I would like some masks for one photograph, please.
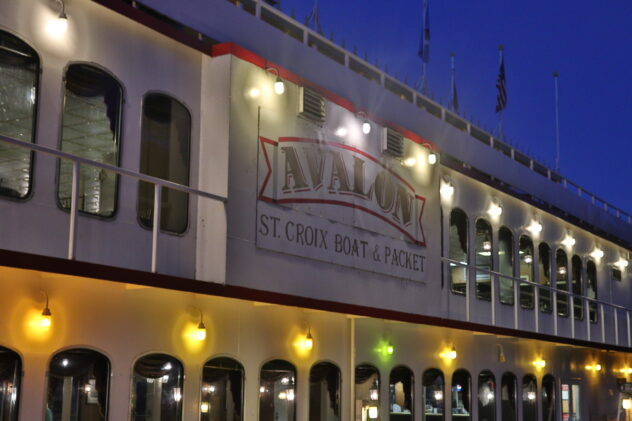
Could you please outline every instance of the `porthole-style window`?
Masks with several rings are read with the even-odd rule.
[[[444,410],[444,377],[442,372],[437,369],[428,369],[423,374],[423,389],[422,393],[423,399],[423,407],[424,421],[442,421],[445,419]]]
[[[559,248],[556,253],[556,289],[564,291],[568,291],[568,261],[566,253]],[[557,305],[558,315],[564,317],[568,316],[568,295],[563,293],[557,293]]]
[[[450,215],[449,244],[449,258],[453,261],[449,262],[450,270],[451,288],[453,292],[460,294],[466,294],[468,269],[466,266],[468,263],[468,237],[467,233],[468,227],[468,223],[466,213],[459,209],[453,209]]]
[[[393,368],[390,374],[389,385],[389,411],[391,420],[412,421],[414,417],[414,375],[411,369],[404,366],[398,366]]]
[[[552,375],[548,374],[543,377],[542,382],[542,420],[556,420],[556,404],[555,389],[556,391],[555,379]]]
[[[283,360],[272,360],[263,365],[261,370],[259,396],[259,421],[295,421],[296,417],[296,368],[290,363]]]
[[[538,280],[539,284],[549,287],[551,286],[551,254],[550,247],[545,243],[540,243],[538,249],[539,253],[538,270]],[[539,303],[540,311],[549,313],[552,312],[551,293],[549,289],[541,288],[539,292]]]
[[[6,348],[0,346],[0,420],[7,421],[17,421],[20,396],[21,375],[22,367],[21,359],[17,353]]]
[[[452,420],[454,421],[458,420],[469,421],[471,418],[471,378],[469,373],[466,370],[460,369],[455,371],[452,378]]]
[[[537,384],[535,376],[530,374],[524,376],[522,386],[522,406],[523,420],[537,421],[537,401],[536,403],[537,395]],[[547,418],[547,420],[553,420],[548,418]]]
[[[377,420],[381,419],[380,412],[380,375],[377,368],[368,364],[359,364],[355,370],[355,397],[356,419],[367,420]]]
[[[83,64],[73,64],[68,67],[65,77],[65,92],[62,129],[61,151],[102,163],[118,166],[120,143],[120,125],[123,93],[122,88],[116,79],[104,71],[94,66]],[[86,165],[80,165],[78,207],[81,212],[107,217],[112,216],[116,210],[118,177],[115,173]],[[72,161],[62,159],[59,167],[58,198],[60,206],[67,209],[71,208],[73,168]]]
[[[334,364],[327,362],[322,362],[313,365],[310,371],[309,421],[341,421],[341,376],[340,369]]]
[[[476,274],[476,283],[477,297],[486,300],[491,300],[491,284],[492,256],[492,228],[489,222],[483,219],[478,219],[475,226],[476,230],[475,235],[475,259],[477,271]]]
[[[87,349],[70,349],[57,354],[52,358],[49,368],[48,388],[46,406],[46,420],[61,421],[65,420],[88,421],[104,421],[108,419],[108,396],[110,373],[110,362],[105,356],[98,352]]]
[[[182,417],[183,369],[182,364],[175,358],[165,354],[151,354],[138,359],[134,366],[132,392],[132,421],[179,421]]]
[[[520,279],[533,282],[534,278],[534,248],[532,240],[527,236],[521,236],[519,240],[520,272]],[[522,282],[520,284],[520,301],[521,307],[530,309],[534,307],[534,289],[533,285]]]
[[[586,292],[587,297],[595,300],[598,298],[597,287],[597,270],[596,266],[594,262],[589,260],[587,263],[586,268],[587,275]],[[598,321],[597,304],[593,302],[589,302],[589,313],[591,323],[596,323]]]
[[[225,421],[243,421],[243,396],[244,370],[242,365],[233,359],[225,357],[219,357],[206,362],[203,368],[201,393],[200,408],[200,421],[207,421],[221,420]]]
[[[582,261],[580,257],[574,254],[571,261],[572,271],[571,285],[572,287],[571,292],[576,295],[583,295],[582,276]],[[583,300],[580,298],[573,297],[573,302],[574,318],[577,320],[583,320],[584,316],[584,311]]]
[[[502,421],[518,421],[517,392],[517,381],[516,376],[512,373],[504,373],[501,379],[501,388],[500,392],[501,402],[501,417]],[[524,420],[532,420],[529,418],[524,418]]]
[[[40,70],[40,61],[38,55],[30,46],[14,36],[4,31],[0,31],[0,135],[30,143],[34,142],[35,135],[36,107],[38,95],[38,78]],[[0,195],[18,199],[26,197],[30,190],[32,172],[31,168],[32,154],[30,150],[0,141]]]
[[[495,421],[496,417],[496,387],[495,378],[492,372],[485,370],[478,375],[478,421]]]
[[[513,279],[514,275],[514,254],[513,233],[506,227],[500,227],[498,234],[498,251],[499,271],[501,275],[499,285],[500,283],[500,303],[514,305],[514,283]]]
[[[191,116],[185,106],[171,97],[160,93],[150,93],[145,96],[143,107],[141,138],[141,153],[140,172],[152,176],[180,184],[189,185],[190,140],[191,136]],[[183,192],[171,189],[162,189],[160,230],[178,233],[182,233],[188,228],[188,194]],[[153,226],[154,192],[154,185],[140,181],[139,186],[138,217],[142,225],[149,228]]]

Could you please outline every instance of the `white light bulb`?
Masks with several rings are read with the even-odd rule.
[[[428,156],[428,163],[431,165],[435,165],[437,162],[437,154],[433,152],[431,152]]]
[[[407,167],[411,167],[415,165],[417,162],[415,158],[413,157],[408,157],[410,158],[406,158],[402,163],[403,165]]]
[[[498,217],[502,214],[502,208],[499,204],[493,203],[492,203],[489,208],[488,212],[491,216]]]
[[[68,20],[65,14],[60,15],[55,17],[50,20],[49,21],[46,28],[47,32],[52,36],[59,37],[66,33],[68,28]]]
[[[591,252],[591,256],[596,259],[601,259],[604,255],[604,251],[598,248],[596,248]]]
[[[444,198],[450,198],[454,193],[454,187],[448,183],[444,183],[440,188],[440,195]]]
[[[576,241],[572,236],[569,235],[568,234],[562,242],[563,245],[570,248],[571,247],[572,247],[575,245]]]
[[[279,78],[278,77],[276,81],[274,84],[274,90],[277,95],[281,95],[284,93],[285,89],[284,82]]]
[[[371,125],[370,123],[365,121],[362,125],[362,132],[365,134],[369,134],[371,131]]]
[[[341,137],[345,137],[347,134],[347,129],[344,127],[340,127],[335,131],[336,136]]]

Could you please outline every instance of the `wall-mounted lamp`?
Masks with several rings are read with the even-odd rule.
[[[567,271],[566,267],[564,266],[560,266],[558,269],[558,274],[562,275],[566,275]]]
[[[534,235],[536,235],[542,232],[543,228],[542,224],[536,220],[534,219],[533,219],[527,229],[529,231]]]
[[[430,144],[425,143],[421,146],[423,146],[429,150],[428,157],[427,157],[429,165],[435,165],[438,161],[438,155],[432,148]]]
[[[344,137],[346,136],[348,132],[346,127],[340,126],[342,127],[337,128],[335,132],[335,135],[339,137]]]
[[[532,365],[537,368],[540,369],[544,368],[546,366],[546,362],[544,359],[538,358],[532,362]]]
[[[314,344],[314,340],[312,335],[311,333],[311,329],[308,329],[308,332],[303,342],[303,348],[306,350],[312,350]]]
[[[592,371],[596,372],[601,371],[602,367],[601,364],[597,363],[592,363],[594,364],[589,364],[585,366],[585,369],[588,371]]]
[[[568,248],[570,248],[574,246],[576,242],[575,237],[574,239],[570,233],[568,233],[561,243]]]
[[[45,306],[41,314],[41,326],[44,328],[49,328],[52,324],[52,313],[49,307],[49,298],[46,292],[42,291],[42,292],[45,296],[46,302],[45,301]]]
[[[195,338],[199,341],[204,341],[206,338],[207,333],[205,323],[204,325],[203,318],[203,314],[201,310],[199,310],[200,314],[200,321],[195,332]]]
[[[502,215],[503,209],[500,203],[497,199],[493,199],[488,210],[488,214],[493,217],[498,217]]]
[[[617,370],[622,374],[632,374],[632,368],[628,367],[627,367]]]
[[[595,246],[594,250],[590,253],[590,256],[597,260],[601,259],[604,255],[604,251]]]
[[[625,259],[622,257],[621,257],[613,264],[617,267],[622,271],[626,269],[629,263],[627,259]]]
[[[506,356],[505,356],[503,348],[501,344],[497,344],[498,352],[498,362],[504,363],[505,361],[506,363]]]
[[[407,167],[411,167],[415,166],[417,162],[416,158],[412,157],[410,157],[403,159],[401,162],[402,165]]]
[[[442,351],[439,355],[443,360],[447,361],[451,361],[456,359],[457,357],[457,353],[456,349],[453,345],[451,348],[447,348]]]
[[[372,127],[370,122],[367,117],[366,113],[365,113],[361,111],[356,113],[357,117],[362,120],[362,132],[366,135],[370,134]]]
[[[445,199],[448,199],[452,197],[454,193],[454,187],[450,179],[451,178],[445,177],[441,180],[440,187],[440,196]]]
[[[278,95],[282,95],[285,91],[285,86],[283,81],[280,77],[278,69],[277,69],[273,67],[270,67],[265,70],[268,72],[275,73],[276,75],[276,79],[274,83],[274,92]]]
[[[47,29],[50,34],[54,36],[60,36],[67,32],[68,26],[68,18],[65,11],[65,4],[64,0],[57,0],[60,6],[60,12],[58,16],[50,20],[47,26]]]

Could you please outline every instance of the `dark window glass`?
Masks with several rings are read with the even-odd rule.
[[[568,291],[568,262],[566,253],[559,248],[556,253],[556,289],[564,291]],[[557,299],[558,315],[566,317],[568,314],[568,295],[561,293],[557,293]]]
[[[412,421],[414,416],[414,398],[413,394],[414,390],[414,377],[413,373],[409,368],[402,366],[397,366],[391,371],[389,385],[389,401],[390,419],[393,421]]]
[[[514,277],[514,253],[513,234],[507,227],[501,227],[499,230],[499,245],[498,249],[499,269],[500,274],[502,275],[500,279],[500,303],[507,304],[513,305],[514,301],[514,283],[512,278]]]
[[[22,368],[21,360],[18,354],[4,347],[0,347],[0,420],[5,421],[17,421],[20,395],[21,372]]]
[[[134,365],[132,397],[132,421],[179,421],[182,417],[182,404],[183,382],[184,377],[182,364],[176,358],[163,354],[150,354],[139,359]]]
[[[0,31],[0,135],[30,143],[34,142],[36,114],[36,106],[38,94],[38,79],[40,68],[40,61],[35,51],[25,43],[16,37],[4,31]],[[31,184],[31,168],[32,154],[30,150],[9,144],[4,142],[0,142],[0,195],[16,198],[23,198],[29,193]]]
[[[551,270],[551,254],[550,247],[545,243],[540,243],[538,248],[539,252],[538,271],[538,281],[541,285],[550,286],[551,282],[550,272]],[[552,312],[551,294],[548,289],[540,288],[539,293],[540,300],[539,303],[540,311],[547,312]]]
[[[532,240],[527,236],[521,236],[519,240],[520,270],[520,279],[534,282],[534,266],[533,262],[534,256],[534,248]],[[522,307],[530,309],[534,307],[534,286],[521,281],[520,288],[520,302]]]
[[[522,394],[523,420],[537,421],[537,384],[535,376],[531,375],[527,375],[523,377]]]
[[[476,223],[475,250],[475,258],[477,270],[476,275],[476,281],[477,297],[481,299],[491,300],[491,276],[490,271],[493,269],[492,264],[492,229],[490,223],[483,219],[478,219]]]
[[[57,354],[52,358],[49,369],[48,390],[46,408],[46,420],[55,421],[71,420],[76,421],[98,421],[107,420],[108,406],[108,395],[110,372],[110,362],[105,356],[95,351],[84,349],[72,349]]]
[[[220,357],[208,361],[204,366],[203,370],[200,407],[200,421],[243,421],[243,396],[244,370],[242,365],[238,362],[230,358]]]
[[[290,363],[283,360],[272,360],[263,365],[261,370],[259,396],[259,421],[294,421],[296,418],[296,368]]]
[[[355,370],[355,397],[356,419],[367,420],[377,420],[381,419],[380,408],[380,375],[378,369],[371,365],[365,364],[359,364]]]
[[[545,375],[542,380],[542,412],[544,421],[556,421],[556,405],[555,390],[556,390],[554,377],[551,375]]]
[[[454,372],[452,379],[452,420],[454,421],[458,420],[469,421],[471,418],[471,379],[469,373],[465,370],[461,369]]]
[[[341,375],[340,370],[336,365],[326,362],[321,362],[311,367],[310,374],[309,419],[309,421],[339,421],[341,418]]]
[[[622,272],[620,269],[616,268],[612,267],[614,268],[611,268],[611,274],[612,280],[619,281],[619,282],[622,281]]]
[[[571,260],[572,264],[572,293],[578,295],[582,295],[582,262],[580,256],[574,255]],[[583,320],[584,315],[583,312],[583,300],[580,298],[573,298],[574,308],[574,318],[578,320]]]
[[[495,421],[496,417],[496,388],[494,375],[489,370],[483,370],[478,377],[478,421]]]
[[[595,263],[592,261],[588,261],[586,267],[587,274],[586,295],[589,298],[594,299],[598,299],[597,286],[597,271]],[[598,319],[597,312],[597,304],[590,301],[589,306],[589,310],[590,320],[592,323],[596,323]]]
[[[468,254],[468,237],[467,233],[468,227],[467,216],[461,209],[453,209],[450,215],[449,248],[449,258],[455,262],[450,262],[451,285],[452,291],[461,294],[466,294],[467,278],[467,274]]]
[[[120,119],[122,100],[122,87],[111,75],[93,66],[81,64],[69,65],[66,75],[61,150],[68,153],[99,162],[118,166],[119,147]],[[81,165],[79,179],[78,209],[83,212],[106,217],[112,216],[116,210],[118,176],[108,171],[86,165]],[[58,199],[61,206],[67,209],[71,207],[72,182],[73,164],[68,160],[61,160],[59,169]]]
[[[444,377],[442,371],[435,369],[429,369],[423,373],[423,406],[424,421],[442,421],[445,419],[444,412]]]
[[[189,163],[190,153],[191,119],[190,114],[184,106],[174,99],[164,94],[153,93],[145,96],[143,107],[141,138],[141,155],[140,172],[152,176],[180,184],[189,185]],[[188,194],[172,189],[162,189],[160,229],[181,234],[186,230],[188,223]],[[142,225],[150,229],[153,225],[154,185],[144,182],[139,182],[139,191],[138,215]]]
[[[517,421],[518,417],[517,410],[517,380],[515,375],[511,373],[506,373],[502,375],[501,384],[501,419],[504,421]],[[525,418],[525,420],[532,420],[529,418]]]

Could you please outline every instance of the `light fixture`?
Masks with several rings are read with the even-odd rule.
[[[369,396],[370,400],[375,401],[377,401],[379,398],[379,390],[374,385],[369,391]]]
[[[444,177],[441,182],[440,189],[440,194],[442,198],[447,199],[451,198],[453,195],[455,190],[453,186],[449,177]]]
[[[67,367],[69,364],[69,360],[65,358],[63,360],[62,358],[61,364],[63,367]]]
[[[501,344],[497,344],[498,352],[498,362],[504,363],[505,361],[506,363],[506,356],[505,356],[503,348]]]
[[[428,156],[428,162],[430,165],[434,165],[437,163],[438,159],[437,155],[435,152],[431,151]]]
[[[566,267],[564,266],[562,266],[558,268],[558,274],[562,275],[566,275],[567,271]]]
[[[195,332],[195,338],[199,341],[204,341],[206,338],[207,333],[205,323],[204,325],[203,318],[203,314],[201,310],[199,310],[200,314],[200,321]]]
[[[536,393],[533,391],[528,391],[527,394],[527,399],[530,401],[535,401],[536,397]]]
[[[308,332],[303,342],[303,348],[306,350],[312,350],[314,342],[313,337],[311,333],[311,329],[308,329]]]
[[[339,137],[344,137],[346,136],[348,131],[347,131],[346,127],[340,126],[342,127],[337,128],[335,132],[335,135]]]
[[[537,368],[543,368],[546,366],[546,362],[544,359],[538,358],[532,362],[532,365]]]
[[[386,352],[388,355],[392,355],[394,352],[394,346],[392,344],[388,344],[386,348]]]
[[[534,219],[533,219],[527,229],[529,231],[534,235],[538,234],[542,231],[543,227],[541,223]]]
[[[366,113],[360,111],[356,113],[357,117],[362,120],[362,132],[366,135],[370,134],[372,127],[370,122],[367,117]]]
[[[613,264],[618,267],[621,271],[625,270],[629,263],[627,259],[625,259],[622,257],[620,257],[618,261]]]
[[[289,389],[287,392],[287,400],[292,401],[294,400],[295,396],[294,391],[293,389]]]
[[[632,368],[627,367],[617,370],[622,374],[632,374]]]
[[[561,243],[568,248],[570,248],[574,246],[576,242],[575,237],[574,239],[570,233],[569,232]]]
[[[593,251],[590,254],[590,256],[597,260],[602,258],[604,256],[604,252],[603,250],[598,248],[599,247],[595,247]]]
[[[401,161],[401,164],[404,166],[409,167],[413,167],[417,162],[416,158],[412,157],[409,157]]]
[[[258,98],[260,95],[260,89],[256,88],[252,88],[248,91],[248,95],[252,98]]]
[[[440,390],[436,390],[434,393],[434,399],[437,401],[443,400],[443,392]]]
[[[447,361],[455,360],[457,356],[457,352],[455,347],[453,345],[451,348],[447,348],[442,351],[439,355],[441,358]]]
[[[628,398],[626,398],[622,400],[622,408],[626,410],[629,410],[632,406],[632,399]]]
[[[495,199],[493,199],[488,210],[488,214],[493,217],[497,217],[501,216],[503,210],[501,205],[499,201]]]
[[[181,388],[177,387],[175,389],[174,387],[173,398],[175,402],[180,402],[182,398],[182,395]]]
[[[528,254],[526,255],[525,255],[523,259],[525,264],[531,264],[533,262],[533,258],[532,255]]]
[[[281,400],[286,400],[287,398],[287,393],[284,391],[283,391],[278,394],[278,398]]]
[[[264,386],[260,386],[259,392],[261,393],[265,393],[266,392],[266,388]]]
[[[45,306],[41,314],[41,326],[44,328],[49,328],[52,324],[52,313],[49,307],[49,298],[46,292],[42,291],[42,292],[45,296],[46,300]]]
[[[594,364],[589,364],[585,366],[585,369],[588,371],[594,371],[596,372],[601,371],[602,367],[601,364],[597,363],[592,363]]]
[[[204,402],[200,404],[200,412],[203,413],[208,413],[210,409],[210,405],[208,403]]]
[[[278,95],[282,95],[285,91],[285,86],[283,81],[280,77],[278,69],[277,69],[273,67],[270,67],[266,69],[267,72],[276,73],[276,78],[274,84],[274,92]]]
[[[487,251],[491,251],[492,247],[491,241],[487,240],[485,242],[484,240],[482,246],[483,250]]]
[[[378,417],[378,408],[375,406],[372,406],[368,407],[368,415],[369,419],[377,419]]]
[[[165,363],[162,367],[163,370],[168,371],[172,369],[172,364],[170,362],[166,362],[168,363]]]
[[[289,379],[288,377],[284,377],[281,379],[281,383],[285,385],[289,384]]]
[[[65,5],[64,0],[56,0],[60,5],[60,12],[57,17],[52,19],[48,24],[47,29],[50,34],[54,36],[60,36],[67,32],[68,26],[68,18],[65,12]]]

